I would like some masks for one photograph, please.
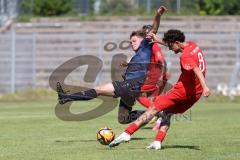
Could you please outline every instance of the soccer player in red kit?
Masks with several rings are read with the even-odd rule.
[[[137,101],[145,107],[148,108],[149,104],[151,98],[161,94],[166,84],[168,79],[167,66],[164,55],[161,49],[158,45],[158,43],[154,43],[152,47],[152,52],[151,63],[149,64],[146,79],[140,89],[142,94],[137,98]],[[145,110],[132,110],[132,106],[129,106],[122,101],[121,99],[120,104],[118,119],[119,123],[124,124],[130,123],[136,120],[139,116],[145,112]]]
[[[162,93],[163,90],[168,79],[167,66],[164,55],[161,49],[155,41],[152,47],[152,52],[151,63],[148,68],[147,78],[146,79],[143,86],[142,85],[141,90],[142,92],[147,94],[147,96],[141,96],[137,99],[139,103],[140,103],[146,107],[148,107],[149,103],[149,101],[148,97],[151,96],[151,97],[156,96]],[[152,25],[144,25],[142,29],[147,33],[149,33],[152,27]],[[164,46],[164,43],[160,43],[163,44]]]
[[[179,30],[174,30],[172,29],[165,32],[163,40],[170,50],[174,51],[175,54],[181,52],[180,61],[181,70],[181,74],[176,84],[164,95],[157,96],[151,105],[143,115],[142,115],[135,121],[128,126],[122,134],[109,144],[109,147],[113,147],[123,142],[129,141],[131,139],[131,135],[139,129],[142,125],[146,123],[158,113],[164,110],[167,110],[171,113],[182,113],[191,107],[198,101],[202,94],[206,97],[210,96],[210,91],[205,82],[206,64],[202,51],[197,44],[191,41],[185,42],[185,37],[184,33]],[[154,140],[147,148],[150,149],[161,149],[161,141],[165,138],[166,133],[162,133],[160,129]],[[157,37],[152,33],[153,39],[157,41]]]
[[[158,90],[160,92],[162,91],[165,85],[161,84],[162,85],[158,86],[158,82],[160,81],[164,81],[165,83],[168,79],[168,75],[167,73],[166,62],[163,53],[161,49],[158,45],[157,43],[154,43],[152,48],[152,52],[153,54],[151,59],[151,63],[148,68],[148,71],[147,78],[144,83],[145,84],[141,87],[141,91],[144,92],[154,91]]]
[[[140,95],[136,100],[142,105],[148,109],[149,105],[150,99],[156,96],[161,94],[166,84],[168,79],[167,66],[164,55],[161,49],[158,45],[158,43],[154,43],[152,47],[152,53],[151,62],[148,67],[146,79],[140,89],[141,90],[141,94]],[[130,123],[136,120],[139,116],[145,112],[145,110],[132,110],[132,106],[125,104],[123,100],[120,100],[120,106],[118,115],[118,119],[119,123],[124,124]]]
[[[166,84],[168,79],[167,66],[164,55],[161,49],[158,45],[157,43],[154,43],[152,47],[152,52],[151,63],[149,64],[146,79],[144,82],[143,86],[141,86],[141,93],[142,93],[137,99],[138,102],[145,107],[148,108],[151,97],[152,98],[156,96],[161,94]],[[119,123],[123,124],[130,123],[136,120],[139,116],[145,112],[145,110],[132,110],[132,106],[129,106],[126,104],[121,100],[120,104],[122,108],[119,108],[119,112],[118,119]]]
[[[140,96],[136,99],[139,103],[146,107],[148,106],[149,102],[149,98],[156,96],[162,93],[163,90],[168,79],[167,68],[165,58],[163,53],[161,49],[158,45],[159,44],[155,42],[152,46],[152,52],[151,61],[149,65],[148,66],[146,78],[142,87],[140,88],[141,92]],[[136,120],[142,114],[146,111],[144,110],[133,110],[133,107],[126,104],[121,98],[120,101],[118,115],[118,122],[122,124],[127,124],[132,122]],[[146,34],[150,33],[153,29],[153,25],[144,25],[142,28],[143,32],[147,33]],[[125,67],[129,64],[128,63],[124,63],[120,65]],[[157,28],[159,27],[154,27]]]

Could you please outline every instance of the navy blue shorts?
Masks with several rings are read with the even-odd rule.
[[[142,78],[138,78],[127,80],[121,81],[116,81],[112,82],[113,85],[115,90],[114,93],[115,93],[115,97],[121,97],[122,101],[128,105],[129,106],[133,106],[137,97],[139,97],[139,96],[141,92],[141,87],[144,83],[145,79],[145,77],[140,77]]]

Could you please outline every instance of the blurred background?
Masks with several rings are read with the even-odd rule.
[[[86,71],[86,66],[82,66],[74,70],[64,81],[68,84],[72,84],[82,86],[92,87],[98,84],[111,81],[111,65],[113,56],[119,54],[124,54],[131,58],[133,54],[130,47],[126,42],[125,47],[121,47],[121,42],[129,40],[129,36],[132,31],[138,29],[147,24],[152,24],[152,19],[157,8],[161,5],[165,5],[169,10],[162,18],[158,34],[161,37],[165,31],[172,28],[179,29],[185,32],[187,39],[196,41],[203,50],[207,61],[207,83],[216,95],[233,96],[240,96],[240,90],[240,4],[238,0],[230,0],[226,1],[222,0],[0,0],[0,94],[21,92],[26,90],[43,89],[51,90],[49,86],[49,78],[52,72],[62,64],[72,58],[82,55],[92,55],[97,57],[103,61],[103,67],[94,82],[85,82],[83,76]],[[162,47],[168,63],[168,68],[170,75],[169,83],[174,83],[179,75],[180,69],[178,56],[175,55],[166,48]],[[110,42],[117,46],[109,52],[104,47]]]

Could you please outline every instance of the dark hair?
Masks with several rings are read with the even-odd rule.
[[[153,26],[151,25],[144,25],[142,28],[142,29],[145,33],[146,34],[150,32],[152,30]]]
[[[185,36],[183,32],[179,30],[173,29],[172,29],[168,30],[168,31],[164,33],[163,41],[166,43],[173,43],[177,41],[182,42],[186,41],[185,40]]]
[[[154,27],[151,25],[144,25],[142,28],[143,30],[150,29],[150,30]]]
[[[138,31],[133,31],[130,36],[130,40],[133,36],[137,36],[142,37],[144,38],[146,35],[144,31],[142,30],[136,30]]]

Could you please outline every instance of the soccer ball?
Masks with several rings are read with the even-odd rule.
[[[115,135],[112,129],[107,127],[103,127],[105,128],[101,128],[97,133],[97,139],[101,144],[106,145],[110,144],[114,139],[115,137]]]

